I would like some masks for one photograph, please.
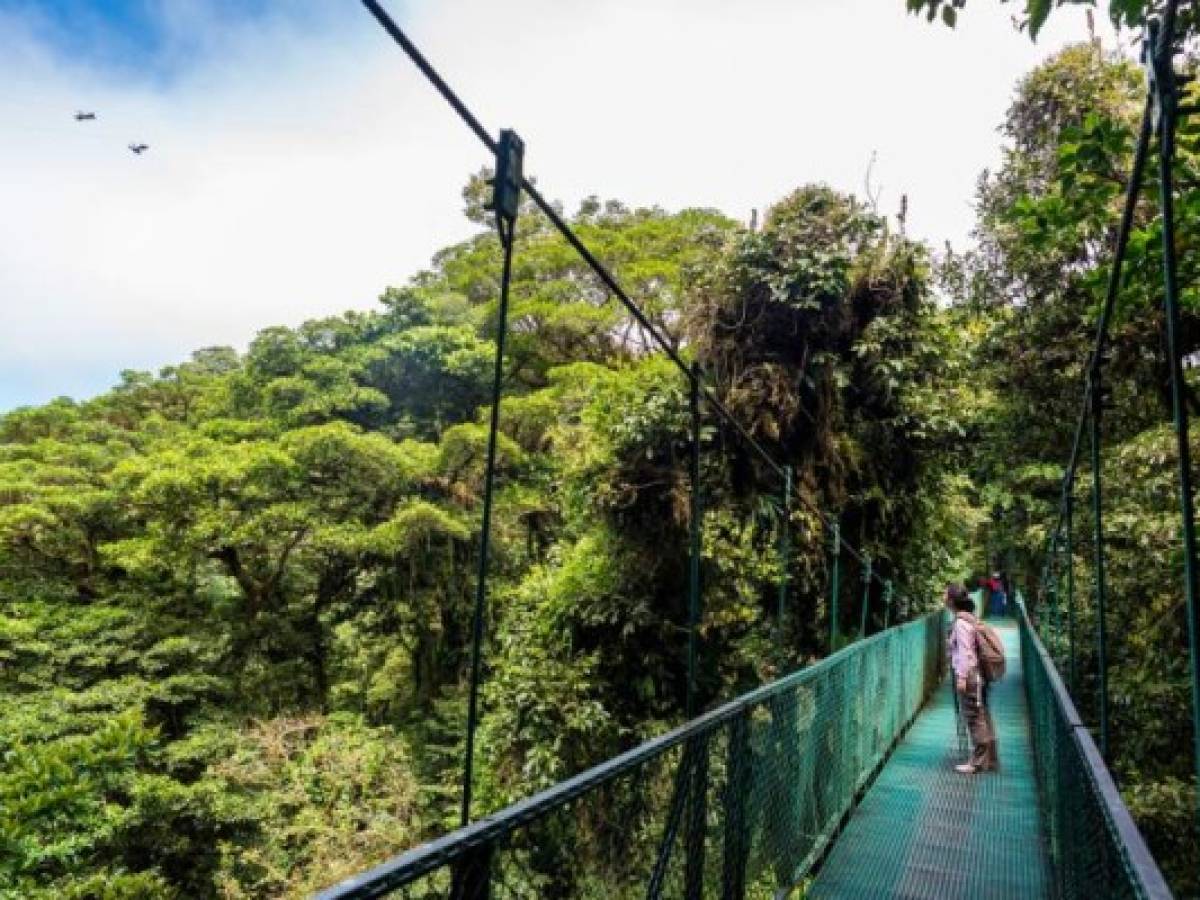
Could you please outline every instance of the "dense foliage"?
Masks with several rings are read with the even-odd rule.
[[[947,261],[948,282],[980,330],[976,368],[992,402],[980,424],[974,475],[993,514],[992,546],[1018,548],[1014,565],[1026,573],[1026,588],[1045,621],[1066,621],[1066,611],[1057,616],[1037,583],[1049,534],[1058,517],[1061,482],[1084,395],[1083,372],[1095,340],[1096,320],[1107,282],[1144,99],[1144,88],[1137,67],[1092,43],[1065,49],[1023,80],[1005,123],[1006,149],[1002,166],[979,182],[979,250]],[[1154,149],[1137,210],[1104,372],[1107,395],[1102,421],[1102,472],[1108,587],[1111,765],[1129,805],[1173,885],[1184,897],[1199,893],[1200,847],[1195,838],[1189,659],[1179,535],[1178,477],[1162,314],[1161,221],[1157,199],[1157,153]],[[1098,721],[1097,621],[1092,562],[1091,472],[1086,447],[1076,483],[1074,526],[1076,700],[1090,725]],[[1200,133],[1190,120],[1180,129],[1177,212],[1183,293],[1183,353],[1188,356],[1200,348],[1200,296],[1196,294],[1198,253]],[[1070,672],[1071,647],[1066,625],[1047,633],[1063,673]],[[1191,377],[1188,404],[1193,418],[1199,410]],[[1059,567],[1059,596],[1065,596],[1065,561]]]
[[[448,828],[456,809],[500,250],[487,230],[438,254],[430,270],[382,296],[379,309],[262,331],[244,354],[213,347],[158,373],[125,372],[120,385],[96,399],[20,409],[0,419],[0,884],[4,896],[288,896],[305,893]],[[808,506],[794,506],[793,598],[784,635],[775,630],[781,490],[734,432],[706,411],[702,467],[705,604],[700,688],[709,703],[825,651],[827,537],[813,508],[841,514],[848,532],[911,597],[924,598],[966,540],[957,521],[969,504],[965,481],[940,462],[958,451],[967,404],[957,332],[931,301],[928,256],[855,200],[817,186],[785,198],[755,234],[710,211],[660,212],[586,200],[573,223],[677,346],[703,366],[725,402],[778,459],[793,465]],[[689,447],[686,384],[560,239],[527,210],[519,225],[504,403],[477,792],[480,809],[494,808],[580,770],[680,719],[684,699]],[[859,587],[847,576],[842,621],[857,632]],[[467,214],[486,226],[479,177],[466,188]],[[874,595],[870,627],[884,615]]]
[[[1162,16],[1169,0],[1019,0],[1018,4],[1022,16],[1016,20],[1020,28],[1027,30],[1034,39],[1054,11],[1063,6],[1105,7],[1112,24],[1119,29],[1142,29],[1149,18]],[[967,0],[904,0],[909,12],[923,14],[931,21],[939,18],[946,26],[955,27],[959,12],[967,7]],[[1181,1],[1178,5],[1178,21],[1181,29],[1192,36],[1196,33],[1200,20],[1191,4]],[[998,0],[1003,4],[1012,0]]]
[[[381,296],[378,308],[261,332],[244,353],[212,347],[158,373],[126,372],[117,388],[84,403],[64,399],[0,417],[0,897],[299,896],[451,827],[456,818],[500,258],[477,176],[463,193],[477,236],[439,252],[429,270]],[[795,473],[791,554],[780,558],[781,482],[737,428],[706,408],[700,437],[704,597],[698,685],[708,705],[829,651],[828,516],[905,596],[892,621],[936,600],[942,582],[983,563],[1018,576],[1042,620],[1052,614],[1035,578],[1052,523],[1144,92],[1137,69],[1091,44],[1065,50],[1023,80],[1005,123],[1003,164],[979,181],[977,248],[935,259],[871,207],[820,185],[796,189],[749,231],[714,211],[638,209],[588,198],[571,221],[755,442]],[[526,208],[519,222],[503,403],[476,792],[479,813],[547,786],[678,722],[684,709],[690,500],[688,391],[684,378],[541,217]],[[1114,771],[1134,813],[1180,894],[1198,892],[1185,626],[1176,540],[1174,461],[1159,313],[1161,224],[1149,193],[1139,207],[1107,371],[1113,394],[1103,444],[1109,555]],[[1199,349],[1200,128],[1184,124],[1179,165],[1186,352]],[[1094,723],[1097,673],[1085,469],[1080,474],[1075,532],[1077,700]],[[858,565],[845,558],[837,644],[858,637],[863,591]],[[546,850],[559,885],[575,877],[567,855]],[[883,622],[882,595],[866,593],[868,631]],[[1069,645],[1060,629],[1052,647],[1066,671]],[[791,588],[782,623],[776,613],[784,573]],[[577,834],[571,852],[603,854]]]

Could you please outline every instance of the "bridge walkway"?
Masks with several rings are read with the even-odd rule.
[[[901,898],[905,900],[974,900],[1049,897],[1052,883],[1046,839],[1040,809],[1021,659],[1019,632],[1015,622],[995,622],[1006,644],[1007,675],[992,688],[991,705],[998,734],[1001,772],[967,777],[953,771],[953,765],[963,760],[950,685],[943,684],[913,725],[859,805],[811,885],[806,898]]]

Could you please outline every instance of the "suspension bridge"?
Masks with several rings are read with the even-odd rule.
[[[702,372],[655,326],[523,173],[523,143],[512,130],[493,138],[376,0],[362,2],[496,160],[492,211],[504,250],[464,762],[460,828],[321,892],[322,899],[392,896],[411,898],[774,898],[1167,898],[1172,896],[1105,764],[1108,736],[1101,448],[1102,368],[1126,247],[1153,140],[1158,139],[1168,349],[1179,447],[1184,581],[1190,639],[1197,767],[1200,772],[1200,679],[1196,667],[1195,545],[1186,406],[1182,399],[1171,171],[1178,102],[1174,0],[1148,29],[1144,61],[1149,91],[1093,352],[1086,366],[1083,402],[1063,482],[1059,521],[1048,539],[1044,568],[1028,604],[1018,594],[1010,618],[996,623],[1006,643],[1009,672],[991,692],[1001,755],[1000,772],[965,776],[952,771],[967,746],[946,672],[946,614],[940,610],[902,621],[930,603],[915,602],[842,537],[836,518],[814,508],[830,536],[830,595],[839,597],[843,555],[856,560],[865,585],[860,640],[836,650],[838,603],[830,602],[830,654],[814,664],[705,711],[694,689],[701,609],[699,436],[702,407],[729,427],[779,479],[782,509],[806,499],[793,489],[790,467],[776,463],[724,406]],[[522,194],[538,207],[640,327],[647,342],[674,362],[689,385],[691,405],[691,545],[686,723],[537,794],[482,818],[472,818],[474,747],[483,651],[491,511],[514,230]],[[1073,683],[1077,634],[1071,539],[1076,481],[1085,435],[1090,441],[1099,680],[1097,744],[1058,669],[1067,664]],[[883,588],[884,629],[867,637],[867,605],[872,585]],[[780,540],[779,634],[788,613],[787,527]]]

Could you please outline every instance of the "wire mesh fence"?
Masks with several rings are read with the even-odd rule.
[[[1022,655],[1040,797],[1055,883],[1055,896],[1069,900],[1076,898],[1168,898],[1172,895],[1127,810],[1091,736],[1079,716],[1047,652],[1020,605]]]
[[[940,612],[854,644],[811,667],[763,687],[559,785],[325,891],[321,898],[379,897],[523,900],[527,898],[772,898],[799,886],[824,854],[860,795],[937,683],[944,654]]]

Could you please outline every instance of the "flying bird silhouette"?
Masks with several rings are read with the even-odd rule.
[[[132,143],[127,146],[135,155],[140,155],[149,149],[149,145],[144,143]]]
[[[85,121],[94,120],[97,118],[96,113],[92,112],[78,111],[74,115],[75,121]]]

